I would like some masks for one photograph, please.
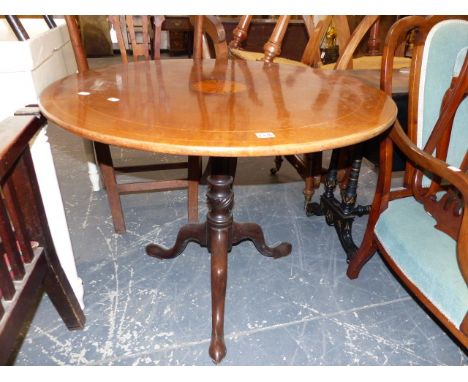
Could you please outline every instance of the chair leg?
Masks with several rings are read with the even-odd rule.
[[[36,178],[30,153],[28,150],[18,162],[15,170],[12,174],[12,180],[18,201],[19,214],[23,217],[26,230],[30,239],[38,242],[44,247],[47,266],[47,273],[44,281],[45,285],[45,289],[66,325],[70,329],[83,329],[85,322],[85,317],[78,300],[63,269],[55,249],[48,225],[46,216]]]
[[[126,232],[125,222],[124,219],[119,192],[118,193],[116,178],[109,146],[98,142],[94,142],[95,147],[96,157],[100,167],[104,185],[108,194],[108,198],[115,230],[117,233],[122,234]]]
[[[200,181],[202,174],[202,158],[194,156],[189,156],[188,161],[188,219],[189,223],[198,223],[198,190]]]
[[[76,330],[83,329],[86,321],[85,315],[74,296],[65,274],[60,264],[48,258],[48,271],[44,281],[44,286],[46,292],[60,316],[69,330]]]
[[[304,155],[304,159],[306,166],[304,182],[305,180],[305,187],[303,192],[305,200],[304,201],[304,207],[307,208],[307,205],[310,204],[316,188],[320,186],[322,167],[322,152],[316,153],[310,153]]]
[[[274,159],[275,165],[275,167],[270,169],[270,173],[273,175],[274,175],[280,170],[283,160],[282,156],[275,156],[275,161]]]
[[[359,275],[362,268],[369,259],[374,255],[377,250],[377,247],[373,237],[372,233],[366,231],[365,236],[361,245],[356,253],[349,262],[347,273],[348,278],[352,279],[356,279]]]

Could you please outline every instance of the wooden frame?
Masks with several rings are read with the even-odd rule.
[[[85,316],[58,259],[48,226],[29,149],[29,141],[47,121],[42,117],[12,117],[0,123],[0,132],[2,139],[0,150],[0,184],[4,198],[0,198],[0,235],[2,239],[2,255],[0,255],[0,334],[0,365],[11,363],[18,345],[18,337],[29,317],[31,309],[36,305],[44,287],[68,329],[83,329],[85,322]],[[31,246],[31,242],[37,242],[37,246]]]
[[[387,209],[390,200],[411,195],[418,189],[415,187],[416,179],[414,168],[422,168],[449,182],[459,191],[463,199],[464,211],[457,242],[457,258],[461,273],[467,282],[468,280],[468,174],[461,171],[457,171],[440,159],[418,148],[415,143],[420,73],[420,68],[422,60],[422,52],[427,34],[435,24],[445,19],[460,18],[455,16],[435,16],[426,18],[419,16],[411,16],[402,19],[395,23],[388,34],[384,50],[382,62],[381,87],[387,94],[391,95],[392,89],[393,58],[396,50],[403,37],[411,30],[418,30],[415,46],[410,77],[410,84],[408,125],[409,135],[405,134],[398,121],[381,142],[380,153],[380,169],[376,191],[363,241],[356,255],[350,263],[347,272],[348,277],[352,279],[357,278],[362,267],[374,254],[378,250],[391,268],[409,289],[465,347],[468,347],[468,312],[459,328],[454,326],[421,292],[401,271],[386,251],[375,234],[374,230],[381,213]],[[406,190],[395,193],[390,190],[392,167],[393,144],[397,145],[400,150],[406,155],[411,165],[407,168],[406,179]],[[454,109],[442,108],[439,120],[446,124],[450,119],[450,115],[454,113]],[[461,75],[464,83],[466,95],[466,78],[468,71],[467,59],[465,60],[464,71]]]

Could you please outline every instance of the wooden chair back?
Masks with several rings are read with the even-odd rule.
[[[150,60],[152,56],[156,59],[160,59],[161,37],[162,25],[164,21],[164,16],[153,16],[153,23],[150,16],[130,16],[109,16],[109,21],[116,33],[118,43],[123,63],[128,63],[128,58],[124,35],[126,34],[129,38],[129,44],[131,48],[134,61],[138,61],[139,57],[142,57],[146,60]],[[151,39],[153,35],[153,46],[150,45]],[[140,25],[137,27],[135,22],[139,22]],[[153,49],[153,55],[150,54]]]
[[[0,147],[0,327],[0,365],[10,364],[18,346],[18,338],[24,330],[23,326],[30,320],[30,313],[45,286],[46,291],[69,329],[82,329],[86,320],[58,259],[48,226],[29,149],[29,142],[46,121],[43,117],[20,116],[22,117],[12,117],[0,123],[0,133],[2,140]]]
[[[109,16],[109,21],[115,31],[123,64],[128,62],[128,54],[125,42],[126,42],[124,35],[128,36],[129,45],[131,49],[134,61],[138,61],[139,57],[143,57],[146,60],[150,60],[152,56],[155,59],[160,59],[161,36],[162,26],[164,20],[164,16],[153,16],[152,23],[150,16],[121,16]],[[79,72],[83,72],[89,69],[88,63],[82,42],[77,18],[74,16],[65,16],[66,21]],[[135,20],[136,17],[141,21],[141,27],[136,27]],[[151,36],[153,36],[153,44],[151,47]]]
[[[355,52],[357,48],[367,33],[379,20],[380,16],[376,15],[371,15],[369,16],[365,16],[353,32],[345,46],[345,49],[341,52],[338,60],[335,66],[335,70],[339,70],[352,69],[352,60]]]
[[[307,15],[303,15],[304,24],[309,35],[309,39],[302,56],[301,62],[310,66],[318,66],[320,61],[320,45],[330,25],[333,24],[337,30],[337,37],[340,53],[341,54],[349,39],[350,35],[350,31],[346,16],[326,16],[322,18],[314,25],[313,16]],[[264,47],[264,61],[269,62],[273,61],[275,57],[279,57],[281,53],[281,47],[291,16],[287,15],[279,16],[274,29]],[[240,49],[243,41],[247,38],[248,33],[248,29],[252,20],[252,16],[242,16],[237,27],[233,30],[233,38],[229,45],[230,49]]]
[[[427,35],[433,26],[442,21],[452,19],[467,19],[467,16],[432,16],[426,17],[412,16],[401,19],[390,29],[385,42],[385,46],[383,52],[380,83],[381,89],[391,96],[392,92],[393,74],[395,58],[409,34],[413,32],[414,38],[410,74],[408,98],[408,114],[406,135],[412,143],[417,144],[418,128],[418,122],[421,68],[424,46]],[[415,169],[411,162],[407,162],[404,177],[404,185],[406,190],[392,193],[390,197],[395,198],[412,193],[411,189],[415,186]],[[402,125],[397,121],[398,127]]]
[[[450,263],[450,280],[461,286],[453,288],[463,294],[463,288],[468,282],[468,192],[467,155],[462,153],[457,167],[445,161],[447,149],[451,143],[460,143],[460,137],[451,137],[454,126],[454,115],[464,106],[466,111],[466,97],[468,90],[468,57],[461,57],[459,74],[453,77],[451,83],[438,83],[446,90],[437,120],[431,128],[432,133],[425,144],[418,144],[417,133],[421,94],[421,78],[426,75],[421,71],[428,35],[434,26],[444,20],[467,18],[458,16],[433,16],[429,17],[409,16],[396,22],[388,33],[382,59],[381,87],[388,95],[392,95],[392,78],[395,53],[408,32],[413,31],[415,37],[410,75],[408,118],[408,132],[403,131],[398,119],[386,138],[381,141],[379,175],[376,190],[365,234],[359,251],[351,261],[347,273],[350,278],[356,278],[364,265],[378,248],[390,266],[415,295],[450,331],[464,346],[468,346],[468,316],[467,307],[462,304],[457,304],[458,300],[451,293],[450,301],[463,312],[456,324],[447,317],[451,317],[440,306],[441,297],[432,291],[426,295],[416,281],[406,275],[407,271],[415,272],[407,264],[415,264],[402,259],[402,254],[397,251],[398,247],[391,247],[391,232],[376,234],[377,223],[390,211],[388,207],[404,198],[411,201],[413,205],[418,205],[419,216],[427,216],[424,211],[430,212],[436,221],[435,227],[452,237],[454,256],[457,261]],[[409,178],[407,187],[402,190],[391,191],[393,145],[395,144],[406,156],[411,166],[407,167],[405,176]],[[428,187],[422,187],[420,180],[421,172],[433,174]],[[404,265],[404,271],[394,260],[393,255],[398,255],[400,263]],[[464,42],[453,44],[456,54]],[[438,272],[429,260],[426,266],[434,272]],[[434,256],[429,250],[424,252],[424,259]],[[447,227],[450,222],[455,222],[456,231],[449,232],[453,227]],[[444,196],[435,198],[437,191],[444,191]],[[417,254],[403,251],[404,256],[416,256]],[[430,237],[415,237],[415,240],[430,240]],[[437,233],[440,240],[445,239],[445,234]],[[452,255],[452,250],[447,250],[448,260]],[[452,52],[447,58],[453,61],[454,57]],[[432,218],[427,226],[433,227]],[[385,245],[379,243],[382,239],[386,240]],[[447,309],[446,299],[443,308]],[[453,68],[446,66],[448,72]],[[395,254],[388,248],[394,248]],[[435,302],[432,298],[440,300]]]

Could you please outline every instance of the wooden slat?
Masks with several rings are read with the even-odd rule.
[[[4,365],[9,364],[10,358],[16,344],[25,319],[30,311],[31,307],[36,305],[37,300],[43,290],[40,288],[47,270],[46,263],[42,248],[38,248],[36,254],[34,261],[29,266],[24,279],[18,287],[18,291],[15,295],[13,300],[6,307],[4,316],[0,322],[0,365]]]
[[[12,280],[4,257],[2,252],[0,256],[0,289],[2,297],[7,300],[11,300],[14,296],[15,292],[15,288]]]
[[[78,26],[76,16],[64,16],[66,22],[70,37],[70,42],[71,42],[77,64],[78,72],[82,73],[90,69],[87,60],[86,54],[82,43],[81,36]]]
[[[203,57],[202,49],[203,41],[202,43],[203,35],[203,28],[204,20],[203,16],[196,16],[194,28],[194,36],[193,57],[195,59],[202,59]]]
[[[0,196],[0,235],[11,269],[11,271],[15,280],[21,280],[25,273],[24,264],[22,263],[21,256],[16,243],[16,239],[11,225],[9,216],[5,207],[4,200]]]
[[[138,56],[144,56],[146,60],[150,60],[149,51],[149,46],[148,29],[149,25],[148,20],[148,16],[142,16],[142,27],[143,43],[138,43],[136,37],[136,33],[134,23],[133,16],[125,16],[126,23],[127,29],[130,35],[131,44],[133,53],[133,60],[138,61]]]
[[[123,35],[121,22],[120,21],[120,16],[116,15],[118,16],[109,16],[109,20],[111,23],[116,34],[119,47],[121,55],[122,62],[126,64],[127,62],[128,64],[128,58]]]
[[[154,40],[153,49],[154,59],[156,60],[160,59],[161,41],[162,25],[165,19],[165,17],[161,15],[155,15],[154,18]]]
[[[174,163],[152,164],[136,166],[124,166],[114,167],[115,171],[123,173],[142,172],[157,171],[162,170],[183,169],[188,168],[188,162],[182,162],[178,163]]]
[[[28,145],[18,163],[18,171],[13,172],[14,181],[13,183],[17,192],[21,212],[24,217],[27,228],[31,238],[39,242],[45,249],[45,255],[48,266],[48,275],[46,285],[46,291],[68,329],[84,328],[85,317],[68,279],[60,263],[49,228],[33,164]]]
[[[15,235],[21,251],[23,260],[24,263],[28,263],[32,260],[33,256],[31,245],[31,241],[26,229],[24,222],[24,219],[21,215],[21,213],[18,208],[19,204],[15,189],[11,182],[11,178],[8,178],[3,189],[4,194],[8,212],[15,230]]]
[[[128,192],[153,191],[161,191],[179,189],[188,188],[188,181],[184,179],[177,179],[175,180],[158,181],[146,182],[139,182],[131,183],[117,184],[117,188],[119,193]]]
[[[312,35],[309,39],[302,56],[301,61],[303,63],[310,66],[316,66],[320,61],[320,45],[332,20],[332,16],[326,16],[318,22],[314,29],[314,33]]]

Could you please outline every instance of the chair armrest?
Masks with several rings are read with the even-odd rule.
[[[398,122],[396,122],[390,133],[391,139],[408,158],[417,165],[425,169],[446,180],[459,190],[465,201],[465,203],[468,202],[468,175],[460,170],[449,165],[445,162],[436,158],[420,149],[408,138]]]
[[[24,150],[35,133],[47,122],[43,116],[12,116],[0,122],[0,178],[3,178]]]
[[[206,15],[205,18],[204,30],[213,40],[214,41],[218,43],[227,41],[226,40],[226,36],[224,27],[220,19],[216,16]]]
[[[220,19],[216,16],[205,15],[203,18],[203,23],[202,32],[208,35],[212,41],[217,59],[227,58],[228,54],[228,49],[226,40],[226,36],[224,27]],[[195,26],[196,20],[196,16],[190,16],[189,20],[193,26]]]
[[[414,144],[410,141],[397,121],[392,129],[390,133],[390,138],[413,163],[425,169],[446,180],[459,190],[463,198],[464,208],[462,220],[457,242],[457,260],[464,280],[468,283],[468,175],[460,170],[454,168],[443,161],[436,158],[421,150]]]

